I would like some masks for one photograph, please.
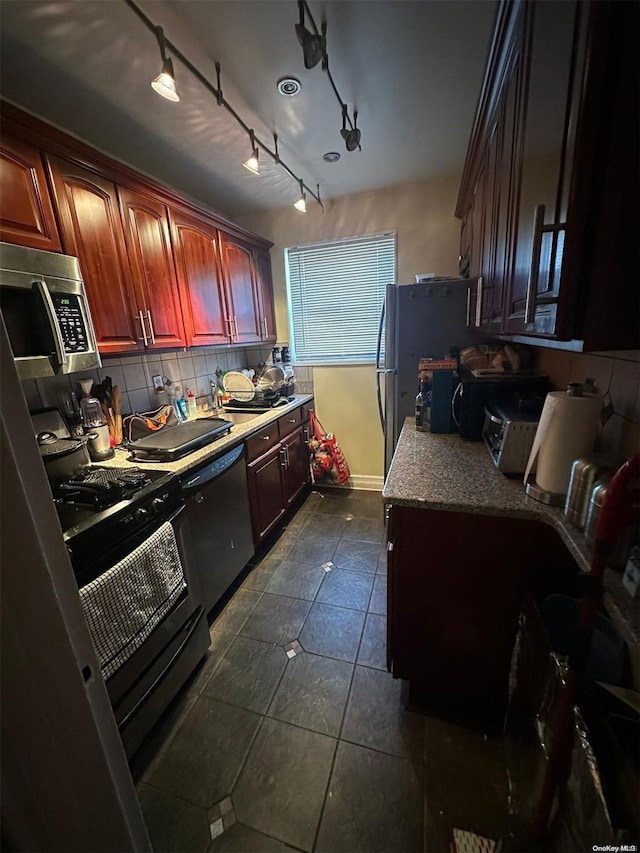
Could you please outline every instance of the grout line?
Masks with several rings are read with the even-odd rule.
[[[158,792],[194,807],[195,807],[203,811],[208,824],[207,812],[209,807],[200,805],[201,804],[175,793],[172,791],[168,791],[156,785],[141,780],[141,784]]]

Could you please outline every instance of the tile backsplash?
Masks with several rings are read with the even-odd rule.
[[[235,369],[256,368],[259,362],[271,360],[271,348],[257,346],[244,348],[214,347],[110,358],[104,356],[102,368],[69,375],[22,381],[22,387],[30,411],[40,408],[59,405],[59,394],[64,391],[75,390],[79,397],[79,378],[91,377],[95,383],[100,383],[107,376],[122,389],[122,414],[153,410],[166,401],[166,394],[158,395],[153,386],[152,376],[165,375],[182,387],[184,393],[188,387],[203,403],[205,397],[210,397],[210,380],[214,378],[217,367],[224,371]],[[300,393],[308,393],[305,389],[312,385],[311,375],[297,378],[296,390]]]
[[[629,458],[640,451],[640,350],[603,353],[575,353],[537,347],[537,361],[539,373],[547,375],[556,389],[564,389],[569,382],[584,381],[587,377],[595,379],[596,389],[613,408],[613,415],[601,429],[598,449]]]

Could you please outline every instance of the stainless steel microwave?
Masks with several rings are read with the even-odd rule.
[[[19,376],[23,379],[44,377],[75,372],[100,367],[101,362],[78,260],[74,257],[0,242],[0,307]]]

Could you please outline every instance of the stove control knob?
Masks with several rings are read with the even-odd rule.
[[[165,503],[165,499],[162,497],[156,497],[152,502],[151,506],[154,512],[158,513],[162,511],[164,507]]]
[[[142,522],[148,518],[149,514],[149,510],[143,507],[141,507],[135,510],[135,520],[138,522]]]

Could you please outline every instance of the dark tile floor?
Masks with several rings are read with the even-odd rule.
[[[460,727],[404,710],[400,701],[401,684],[385,671],[386,573],[382,503],[378,492],[311,493],[271,547],[257,556],[253,567],[210,628],[211,646],[205,661],[131,764],[140,801],[155,851],[258,852],[290,850],[360,853],[407,851],[448,851],[453,826],[497,839],[504,825],[506,796],[501,742]]]

